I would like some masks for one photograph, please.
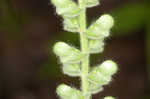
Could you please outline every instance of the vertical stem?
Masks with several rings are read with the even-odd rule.
[[[85,0],[79,0],[78,3],[79,1],[79,6],[82,10],[82,12],[81,12],[79,17],[80,29],[80,38],[81,48],[82,52],[88,54],[82,61],[81,64],[82,65],[81,68],[82,73],[81,78],[81,88],[84,95],[84,99],[90,99],[90,96],[88,94],[88,86],[89,86],[87,77],[89,70],[89,61],[88,46],[88,41],[85,35],[86,27],[86,13]]]

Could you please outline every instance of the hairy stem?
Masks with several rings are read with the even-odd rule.
[[[79,17],[80,29],[80,40],[82,52],[88,54],[82,61],[81,64],[82,65],[81,68],[82,73],[81,78],[81,88],[84,95],[84,99],[90,99],[90,96],[88,94],[88,86],[89,86],[87,77],[89,70],[89,61],[88,46],[88,41],[84,33],[85,33],[86,29],[86,13],[85,0],[79,0],[78,3],[79,1],[79,5],[82,10],[82,11]]]

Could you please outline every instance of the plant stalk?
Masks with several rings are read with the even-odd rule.
[[[84,53],[88,55],[82,60],[81,65],[81,73],[82,71],[81,76],[81,88],[84,95],[84,99],[90,99],[90,97],[88,93],[88,87],[89,85],[87,77],[88,76],[89,68],[89,61],[88,46],[88,40],[85,35],[86,27],[86,13],[85,0],[78,0],[79,6],[82,10],[82,12],[81,12],[79,17],[80,31],[80,41],[82,53]]]

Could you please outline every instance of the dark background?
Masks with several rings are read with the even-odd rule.
[[[79,48],[79,43],[78,34],[72,33],[64,32],[62,28],[62,21],[61,17],[57,16],[54,8],[48,0],[0,0],[0,99],[56,99],[56,95],[55,90],[57,85],[61,83],[65,83],[79,88],[80,84],[80,80],[77,78],[72,78],[62,74],[61,69],[61,65],[56,57],[52,51],[52,47],[56,41],[64,41]],[[88,25],[97,18],[104,13],[109,13],[113,15],[116,24],[113,29],[111,33],[111,37],[107,39],[104,53],[99,55],[92,55],[91,60],[91,65],[96,65],[107,59],[111,59],[117,62],[119,67],[119,72],[115,75],[113,80],[111,84],[106,86],[104,91],[101,93],[93,96],[93,99],[102,99],[102,97],[109,95],[115,96],[118,99],[150,99],[150,42],[150,0],[101,0],[101,4],[100,6],[88,9],[87,14],[88,18]]]

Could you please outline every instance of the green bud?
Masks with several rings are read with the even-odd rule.
[[[99,18],[97,22],[101,27],[101,29],[106,30],[108,30],[112,28],[114,24],[114,20],[113,17],[107,14],[102,15],[100,18]]]
[[[103,39],[109,36],[109,32],[110,34],[109,30],[102,30],[100,26],[98,25],[100,24],[95,23],[94,24],[90,26],[86,32],[86,36],[90,39],[95,39],[95,40],[99,39]]]
[[[60,57],[61,62],[65,64],[71,64],[78,63],[87,55],[80,53],[82,52],[79,53],[75,51],[77,50],[72,50],[72,53],[68,54],[68,56],[62,57]]]
[[[115,99],[115,98],[111,96],[108,96],[103,99]]]
[[[116,73],[118,69],[117,64],[111,60],[106,60],[108,61],[103,62],[99,67],[100,72],[104,75],[109,76],[110,76]]]
[[[109,34],[110,30],[113,25],[114,22],[112,17],[108,15],[104,15],[102,16],[93,24],[89,27],[86,33],[87,37],[91,39],[103,39],[109,36]]]
[[[99,5],[99,0],[86,0],[86,7],[93,7]]]
[[[96,85],[101,86],[108,84],[111,80],[111,77],[110,76],[106,76],[101,73],[98,67],[96,67],[89,73],[88,78],[89,82]]]
[[[58,56],[68,56],[72,51],[72,47],[71,47],[67,44],[63,42],[58,42],[54,45],[53,49],[54,53]]]
[[[78,16],[81,10],[80,9],[74,1],[70,0],[52,0],[52,2],[56,7],[56,13],[59,15],[61,15],[65,17],[73,17]]]
[[[64,26],[64,30],[71,32],[78,32],[79,30],[79,28],[78,17],[73,17],[75,18],[64,18],[64,23],[63,21]]]
[[[63,69],[63,73],[70,76],[77,77],[75,76],[80,76],[80,71],[81,73],[80,69],[80,65],[78,64],[64,64]]]
[[[90,40],[89,43],[89,52],[92,53],[99,53],[103,52],[104,48],[104,44],[103,40]]]
[[[63,84],[62,84],[58,86],[56,90],[56,92],[60,97],[62,99],[83,99],[83,97],[80,91],[70,87],[70,86]]]
[[[89,83],[89,90],[90,94],[96,94],[102,91],[103,91],[103,87],[99,85],[91,83]]]
[[[63,7],[63,6],[68,4],[70,1],[71,0],[51,0],[52,4],[56,6],[57,7]]]
[[[54,46],[53,50],[56,55],[60,57],[60,61],[63,63],[67,64],[78,63],[82,60],[83,57],[85,57],[85,55],[81,53],[78,49],[74,48],[63,42],[57,42]]]

